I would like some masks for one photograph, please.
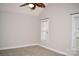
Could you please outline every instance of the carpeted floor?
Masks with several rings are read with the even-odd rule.
[[[29,46],[31,47],[26,47],[13,49],[4,50],[0,50],[0,56],[65,56],[60,54],[59,54],[53,51],[51,51],[42,47],[38,46]]]

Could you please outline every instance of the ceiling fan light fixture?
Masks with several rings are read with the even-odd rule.
[[[29,7],[32,8],[34,7],[34,4],[29,4]]]

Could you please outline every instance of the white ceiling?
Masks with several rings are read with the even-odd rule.
[[[15,12],[18,13],[23,13],[30,14],[35,16],[39,16],[40,14],[44,9],[45,8],[38,8],[38,6],[35,10],[31,10],[28,6],[22,7],[18,7],[22,4],[24,3],[0,3],[0,11]]]

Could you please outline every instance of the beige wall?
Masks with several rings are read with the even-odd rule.
[[[9,11],[11,12],[8,11],[7,13],[6,8],[4,11],[0,11],[0,49],[13,47],[20,46],[24,46],[22,45],[26,46],[30,44],[30,45],[33,44],[37,44],[40,37],[39,36],[39,24],[40,26],[39,22],[38,17],[36,17],[32,15],[27,14],[25,13],[26,14],[22,13],[18,13],[14,12],[16,13]]]
[[[18,11],[20,12],[17,11],[20,9],[16,9],[15,11],[15,8],[11,9],[12,7],[9,4],[9,6],[7,9],[6,5],[3,6],[5,7],[4,9],[1,5],[0,10],[0,48],[3,48],[12,47],[24,45],[35,44],[39,43],[40,37],[40,20],[37,19],[41,19],[49,17],[50,24],[49,25],[49,39],[44,41],[40,41],[40,44],[46,46],[50,48],[55,49],[59,51],[66,52],[64,53],[69,53],[70,51],[72,38],[71,34],[72,36],[72,27],[71,29],[72,24],[72,20],[71,15],[68,14],[72,13],[77,12],[79,11],[79,4],[57,4],[53,3],[55,4],[48,4],[48,7],[47,5],[45,10],[43,10],[43,11],[40,15],[40,17],[34,16],[30,14],[27,14],[26,9],[24,9],[26,11],[23,11],[23,9],[21,11],[23,12]],[[8,8],[10,7],[11,7],[9,10]]]
[[[40,19],[43,18],[49,17],[50,24],[49,25],[49,36],[50,38],[49,39],[44,41],[40,41],[41,44],[50,48],[55,49],[62,52],[66,53],[70,53],[71,48],[72,34],[72,20],[71,15],[68,15],[75,12],[79,12],[79,4],[59,4],[53,3],[55,4],[48,4],[48,5],[41,15],[40,18]]]

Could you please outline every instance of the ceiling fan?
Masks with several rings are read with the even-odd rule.
[[[36,7],[45,8],[46,7],[44,3],[25,3],[19,6],[22,7],[29,5],[28,6],[31,8],[29,9],[35,10]]]

